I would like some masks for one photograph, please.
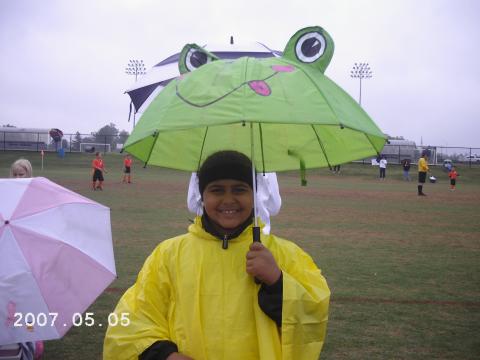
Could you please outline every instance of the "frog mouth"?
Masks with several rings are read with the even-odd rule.
[[[263,79],[252,80],[246,81],[240,84],[236,87],[224,94],[213,100],[203,104],[194,103],[183,96],[180,92],[178,85],[182,78],[183,77],[176,78],[176,94],[181,100],[187,104],[195,107],[200,108],[206,107],[214,104],[224,99],[230,95],[244,86],[248,85],[252,91],[261,96],[270,96],[272,92],[270,87],[267,82],[267,80],[283,72],[293,72],[296,68],[292,65],[273,65],[272,67],[273,73]]]

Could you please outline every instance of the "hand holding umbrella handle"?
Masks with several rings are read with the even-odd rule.
[[[253,234],[252,232],[253,238],[253,242],[261,242],[260,237],[260,227],[256,226],[254,226],[253,229]],[[256,284],[261,284],[261,282],[256,276],[254,279]]]
[[[281,275],[281,270],[278,266],[275,259],[269,249],[259,242],[253,242],[250,246],[249,250],[246,255],[246,270],[248,274],[254,277],[257,284],[261,282],[267,285],[271,285],[275,283]]]

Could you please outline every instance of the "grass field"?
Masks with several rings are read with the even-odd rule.
[[[400,166],[388,166],[386,182],[377,180],[378,168],[368,165],[350,164],[343,166],[341,175],[335,175],[324,169],[307,172],[308,187],[301,187],[298,172],[278,174],[283,203],[281,213],[272,219],[272,232],[294,241],[311,254],[326,278],[332,291],[328,333],[321,359],[480,359],[480,167],[458,167],[457,191],[450,191],[447,175],[439,167],[431,170],[439,181],[425,186],[426,197],[416,196],[416,182],[402,181]],[[93,156],[82,154],[67,154],[65,160],[48,153],[42,172],[39,153],[0,153],[0,175],[7,177],[9,164],[22,155],[33,162],[35,176],[43,176],[110,207],[118,277],[90,308],[97,324],[107,322],[107,318],[124,290],[132,284],[146,257],[160,241],[184,232],[192,217],[186,209],[186,192],[190,174],[151,166],[145,169],[137,162],[133,168],[134,184],[121,184],[121,156],[113,154],[105,155],[108,172],[103,193],[90,191],[90,163]],[[100,359],[105,327],[73,327],[63,339],[46,342],[45,359]],[[412,178],[417,172],[412,168]]]

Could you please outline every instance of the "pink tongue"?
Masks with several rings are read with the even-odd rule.
[[[271,93],[271,91],[268,85],[265,81],[261,80],[256,80],[248,82],[248,84],[252,90],[253,90],[258,94],[264,96],[269,96]]]

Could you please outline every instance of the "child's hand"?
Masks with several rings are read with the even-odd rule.
[[[280,277],[281,271],[276,262],[271,252],[262,244],[258,242],[253,242],[250,246],[250,251],[247,252],[246,256],[247,260],[246,265],[246,270],[248,274],[258,279],[267,285],[271,285],[275,283]]]

